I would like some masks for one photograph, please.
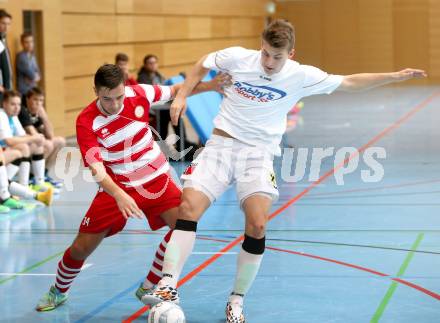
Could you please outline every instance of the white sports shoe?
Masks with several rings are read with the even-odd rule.
[[[226,306],[226,323],[245,323],[245,319],[243,313],[243,306],[241,302],[228,302]]]

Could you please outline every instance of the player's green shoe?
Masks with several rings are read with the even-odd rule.
[[[0,204],[0,214],[5,214],[10,212],[10,208],[6,206],[5,206],[2,204]]]
[[[2,203],[2,206],[5,206],[10,209],[22,209],[24,208],[24,204],[21,202],[11,197],[7,199]]]
[[[51,286],[50,290],[41,298],[36,307],[37,312],[38,311],[50,311],[61,305],[66,301],[68,297],[67,293],[61,293],[55,286]]]
[[[136,290],[135,295],[139,300],[140,301],[142,301],[142,297],[148,293],[152,292],[152,289],[147,289],[143,288],[143,284],[141,283],[138,289]]]

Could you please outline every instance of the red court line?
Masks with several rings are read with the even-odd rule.
[[[361,147],[353,154],[348,157],[342,162],[331,170],[330,170],[309,186],[270,215],[269,221],[276,217],[282,212],[309,192],[314,188],[336,172],[352,159],[381,139],[390,132],[401,125],[416,113],[425,107],[436,97],[440,95],[440,91],[437,91],[424,100],[395,122],[386,128]],[[243,236],[239,236],[222,249],[216,254],[212,256],[180,280],[177,286],[180,286],[188,281],[198,274],[202,270],[222,256],[224,252],[228,251],[237,245],[243,238]],[[129,323],[134,321],[145,312],[147,311],[147,307],[143,307],[128,317],[123,323]]]

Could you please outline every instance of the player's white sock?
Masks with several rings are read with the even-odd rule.
[[[197,227],[197,222],[178,219],[177,222],[167,246],[164,258],[162,269],[163,277],[158,285],[161,286],[171,286],[176,288],[178,280],[184,265],[188,257],[192,252],[194,246]]]
[[[20,164],[18,174],[18,183],[23,184],[21,185],[27,186],[29,185],[30,165],[30,159],[28,158],[23,158],[21,163]]]
[[[27,186],[22,185],[16,182],[11,182],[9,185],[9,190],[11,194],[16,195],[25,199],[35,199],[38,193],[34,191]]]
[[[41,185],[44,183],[45,175],[45,162],[44,155],[42,154],[36,154],[32,156],[32,169],[34,176],[36,186],[37,185]]]
[[[6,199],[10,198],[10,194],[8,188],[9,184],[8,179],[6,167],[2,164],[4,163],[0,161],[0,199],[3,201],[8,200]]]
[[[6,166],[7,173],[9,181],[10,179],[11,181],[18,172],[20,168],[19,167],[20,163],[22,162],[22,158],[18,158],[7,165]]]
[[[232,296],[236,295],[243,296],[247,293],[254,281],[257,274],[259,270],[265,248],[265,237],[258,239],[245,235],[244,241],[242,247],[238,256],[236,276]]]

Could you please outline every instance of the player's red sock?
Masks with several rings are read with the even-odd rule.
[[[158,248],[153,262],[149,272],[143,284],[143,288],[147,289],[151,289],[159,282],[162,277],[162,267],[164,256],[168,242],[169,242],[172,233],[171,229],[165,236],[162,241]]]
[[[55,286],[59,291],[63,293],[67,292],[76,276],[80,273],[82,267],[85,260],[76,260],[71,257],[70,252],[70,246],[65,252],[62,258],[58,264],[58,268],[57,273]]]

